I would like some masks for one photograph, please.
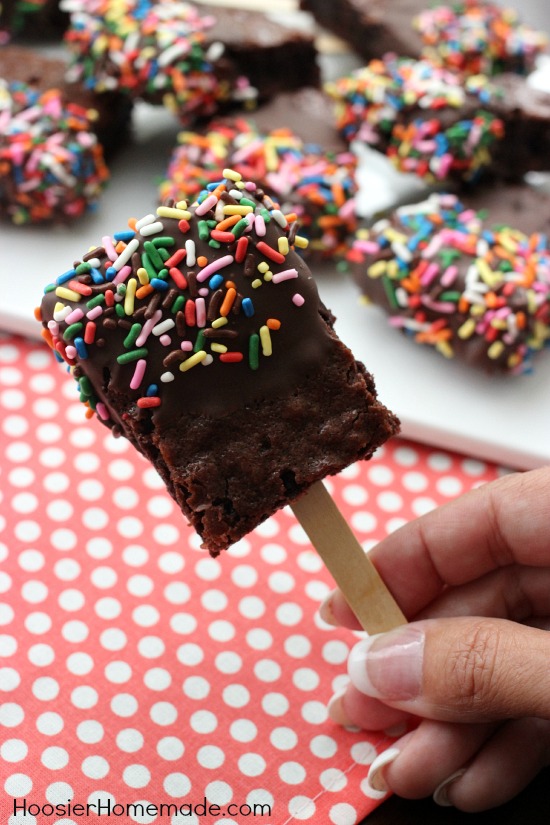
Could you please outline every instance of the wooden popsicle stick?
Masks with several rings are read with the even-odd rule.
[[[364,629],[370,634],[384,632],[408,622],[353,533],[322,482],[317,482],[300,498],[292,504],[293,511],[317,551]]]

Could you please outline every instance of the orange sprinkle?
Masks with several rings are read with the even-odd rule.
[[[136,231],[136,227],[137,219],[135,218],[129,218],[128,221],[128,227],[134,231]]]
[[[234,288],[229,288],[225,296],[219,311],[220,316],[224,317],[228,315],[230,311],[236,297],[237,293]]]
[[[200,267],[204,267],[208,263],[208,259],[204,256],[198,256],[197,259],[197,263]]]
[[[520,329],[525,329],[527,320],[526,317],[525,313],[522,311],[518,311],[516,314],[516,319],[517,327]]]
[[[41,331],[41,335],[49,346],[53,349],[54,347],[53,337],[49,329],[43,328]]]
[[[276,330],[280,329],[281,325],[281,322],[277,319],[271,318],[266,321],[266,326],[271,330]]]
[[[227,280],[225,283],[226,288],[228,289],[232,288],[236,290],[236,286],[235,282],[231,281],[232,280]]]
[[[43,321],[42,320],[41,308],[40,307],[36,307],[34,310],[34,315],[35,319],[39,322]]]
[[[141,299],[145,297],[154,291],[154,287],[149,284],[145,284],[136,290],[136,298]]]
[[[294,222],[298,220],[298,216],[295,212],[291,212],[284,215],[284,216],[288,223],[290,223]]]
[[[123,241],[119,241],[115,247],[115,251],[119,254],[126,248],[127,244]]]
[[[465,299],[462,295],[458,303],[458,311],[461,313],[467,313],[470,307],[470,304],[467,299]]]
[[[242,215],[233,215],[226,218],[217,224],[216,228],[221,231],[223,231],[233,226],[241,219]]]

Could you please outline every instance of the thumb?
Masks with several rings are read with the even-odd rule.
[[[362,640],[352,649],[349,660],[349,673],[352,683],[360,692],[415,715],[437,720],[459,722],[479,722],[507,718],[533,716],[550,719],[550,633],[505,620],[464,617],[420,621]]]

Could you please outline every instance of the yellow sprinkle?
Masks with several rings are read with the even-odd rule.
[[[181,210],[186,210],[188,205],[186,200],[181,200],[177,202],[176,201],[175,207],[176,209]]]
[[[62,298],[73,301],[78,301],[82,300],[83,296],[77,292],[64,286],[60,286],[56,288],[55,293],[57,297]]]
[[[487,352],[489,358],[494,360],[498,358],[503,352],[505,347],[503,341],[496,341],[492,343]]]
[[[491,322],[490,326],[496,329],[502,330],[506,330],[508,329],[508,325],[506,321],[504,319],[494,318]]]
[[[270,333],[269,329],[266,325],[262,325],[264,326],[260,327],[259,334],[262,347],[262,352],[264,356],[272,356],[272,345]]]
[[[262,281],[262,280],[258,278],[251,282],[251,284],[252,288],[256,289],[261,286],[263,282]]]
[[[142,267],[140,267],[137,271],[137,276],[141,285],[145,285],[149,283],[149,276],[146,269]]]
[[[226,167],[223,171],[223,177],[236,182],[242,180],[242,175],[238,172],[234,170]]]
[[[268,270],[269,271],[265,272],[263,280],[266,282],[270,282],[273,278],[273,274],[272,271]]]
[[[186,360],[180,363],[179,367],[180,371],[184,372],[190,369],[196,365],[202,362],[207,356],[206,351],[201,350],[191,356]]]
[[[295,246],[299,248],[305,249],[308,247],[309,243],[308,239],[302,236],[296,235],[294,242]]]
[[[464,340],[468,339],[474,334],[476,325],[474,319],[469,318],[461,325],[457,331],[458,337]]]
[[[126,315],[132,315],[134,311],[134,305],[135,295],[138,283],[136,278],[131,278],[128,282],[124,300],[124,311]]]
[[[285,236],[278,237],[278,250],[281,254],[286,256],[289,251],[289,245],[288,240]]]
[[[449,359],[454,357],[454,352],[452,346],[446,341],[438,341],[436,344],[436,349],[445,357]]]
[[[165,218],[172,218],[178,220],[189,220],[192,216],[190,212],[183,209],[173,208],[165,206],[159,206],[157,209],[157,213],[158,217]]]
[[[479,317],[483,316],[485,312],[485,308],[483,305],[477,304],[473,304],[470,309],[470,315],[474,317]]]
[[[367,275],[372,278],[377,278],[385,274],[387,267],[387,263],[384,261],[377,261],[367,268]]]
[[[228,321],[227,317],[223,316],[218,318],[212,322],[212,327],[216,329],[221,327],[227,324],[229,322]]]
[[[263,274],[269,270],[269,265],[267,262],[263,261],[264,262],[259,263],[257,267],[258,271]]]
[[[508,358],[507,364],[508,368],[512,369],[517,366],[518,366],[521,361],[521,356],[517,353],[512,353]]]
[[[211,346],[211,350],[218,353],[223,353],[227,352],[227,348],[225,345],[217,343],[212,343]]]
[[[393,259],[388,262],[387,271],[387,275],[392,279],[397,277],[399,272],[399,265],[397,260]]]
[[[223,215],[239,215],[244,216],[253,212],[253,206],[248,206],[232,205],[230,204],[223,207]]]
[[[495,284],[495,277],[496,273],[493,272],[486,261],[479,257],[476,262],[477,264],[478,271],[484,283],[486,283],[489,287],[493,287]]]
[[[395,242],[400,243],[406,243],[408,239],[404,234],[390,227],[388,227],[385,232],[385,236],[387,237],[390,242],[395,243]]]

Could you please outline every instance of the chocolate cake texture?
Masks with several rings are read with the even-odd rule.
[[[179,506],[214,556],[247,533],[268,516],[306,491],[311,484],[361,458],[367,458],[398,429],[398,420],[377,399],[373,378],[334,333],[332,316],[320,300],[312,274],[294,248],[304,245],[292,215],[285,214],[260,188],[228,168],[194,206],[180,202],[165,206],[104,238],[47,287],[39,313],[45,337],[61,359],[68,363],[79,387],[81,399],[114,434],[125,436],[154,464]]]
[[[484,198],[481,190],[464,201],[451,193],[434,193],[424,201],[400,207],[371,227],[359,230],[347,256],[351,271],[363,295],[389,315],[389,323],[418,343],[431,347],[447,358],[456,358],[488,372],[517,374],[531,371],[533,355],[550,343],[550,248],[547,231],[550,223],[550,197],[520,186],[489,189]],[[481,209],[482,204],[493,205],[495,209]]]

